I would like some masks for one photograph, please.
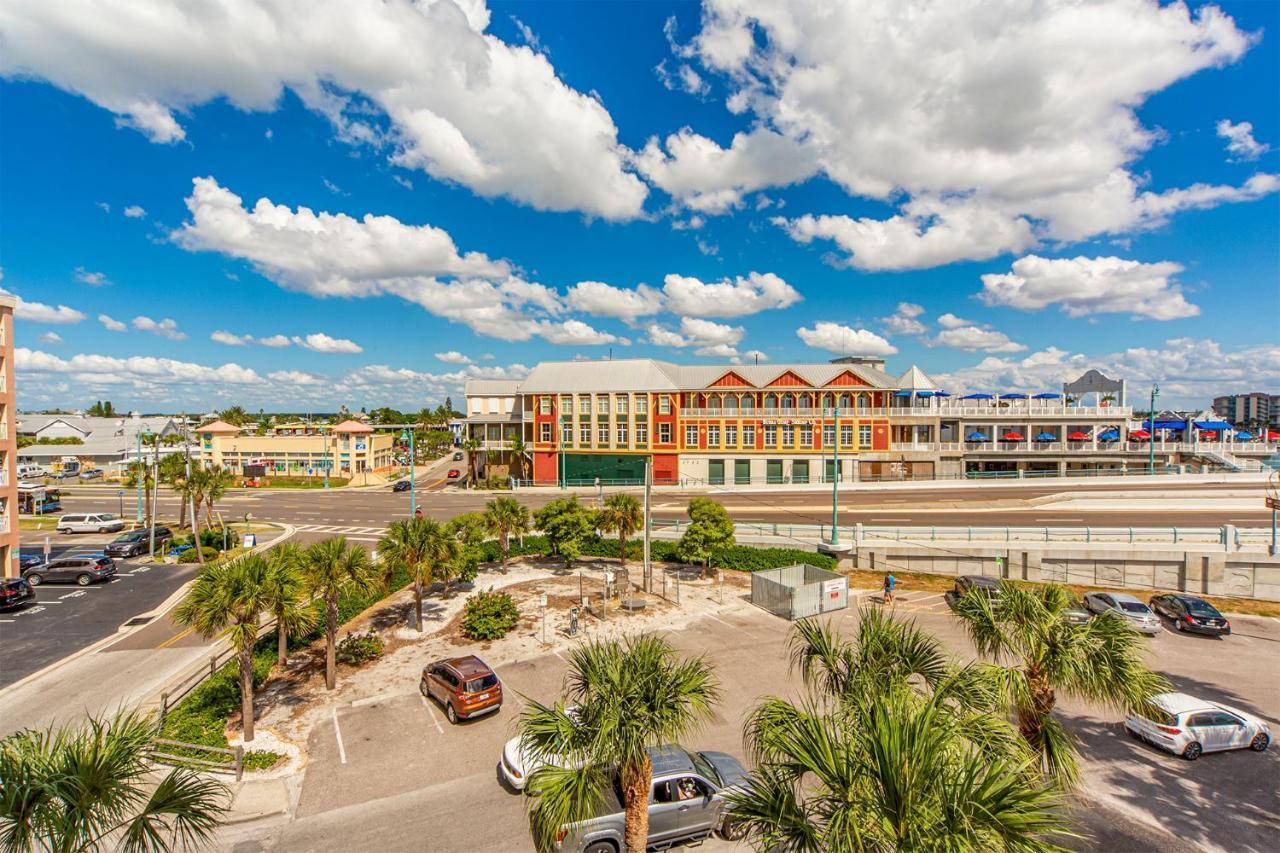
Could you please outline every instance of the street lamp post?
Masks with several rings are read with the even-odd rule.
[[[136,523],[141,524],[143,520],[143,504],[144,500],[143,493],[143,477],[145,477],[145,471],[142,464],[142,429],[136,433],[136,460],[137,468],[135,468],[136,488]]]
[[[402,432],[401,439],[407,439],[409,448],[410,504],[410,517],[416,517],[416,486],[415,465],[416,459],[414,437],[412,430],[405,428]]]
[[[1153,384],[1150,396],[1150,405],[1148,439],[1149,449],[1149,461],[1148,474],[1154,474],[1155,413],[1155,402],[1159,392],[1158,384]]]
[[[839,545],[838,520],[838,485],[840,477],[840,472],[838,451],[839,437],[839,425],[838,421],[839,411],[838,405],[832,407],[833,430],[834,438],[832,445],[833,458],[832,497],[832,516],[830,544],[834,546]]]
[[[331,464],[331,456],[329,446],[329,441],[328,436],[323,427],[321,427],[321,434],[323,443],[324,455],[324,480],[323,489],[329,489],[329,471]]]

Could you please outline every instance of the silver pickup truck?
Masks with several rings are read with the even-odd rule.
[[[674,744],[649,749],[653,767],[653,786],[650,794],[648,850],[665,850],[675,845],[701,841],[717,832],[726,837],[735,837],[733,827],[726,822],[727,807],[722,794],[728,789],[742,784],[749,778],[746,769],[732,756],[719,752],[692,752]],[[557,850],[566,853],[622,853],[624,846],[625,823],[619,790],[616,783],[608,790],[596,817],[563,827],[557,837]]]

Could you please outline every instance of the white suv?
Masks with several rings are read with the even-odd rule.
[[[71,514],[62,516],[55,527],[59,533],[81,533],[94,532],[101,533],[118,532],[124,529],[124,521],[113,514],[107,513],[95,513],[91,514]]]
[[[1152,702],[1157,712],[1154,719],[1134,713],[1129,714],[1125,723],[1126,729],[1139,738],[1188,760],[1196,760],[1202,753],[1247,748],[1257,752],[1266,751],[1271,739],[1270,728],[1265,721],[1233,707],[1193,697],[1183,693],[1163,693],[1153,697]]]

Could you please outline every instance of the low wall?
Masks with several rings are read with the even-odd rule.
[[[968,574],[1026,580],[1146,590],[1184,591],[1192,594],[1228,596],[1280,601],[1280,559],[1263,554],[1202,548],[1162,548],[1069,546],[1057,544],[1041,548],[1028,543],[999,544],[944,545],[903,542],[857,542],[842,566],[878,571],[919,572],[960,575]]]

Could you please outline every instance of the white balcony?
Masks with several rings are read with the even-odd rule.
[[[793,409],[773,408],[744,408],[736,409],[714,408],[689,408],[681,410],[681,418],[774,418],[778,419],[797,418],[831,418],[830,410],[815,407],[791,408]],[[895,411],[887,408],[870,408],[854,409],[840,409],[840,420],[875,417],[883,417]]]
[[[1104,406],[1070,406],[1059,403],[1046,405],[1023,405],[1016,402],[1006,407],[984,405],[967,402],[963,405],[956,403],[943,403],[936,406],[906,407],[889,409],[892,416],[921,415],[937,415],[944,418],[993,418],[997,419],[1058,418],[1069,420],[1075,417],[1105,417],[1118,422],[1126,422],[1134,417],[1132,407]]]

